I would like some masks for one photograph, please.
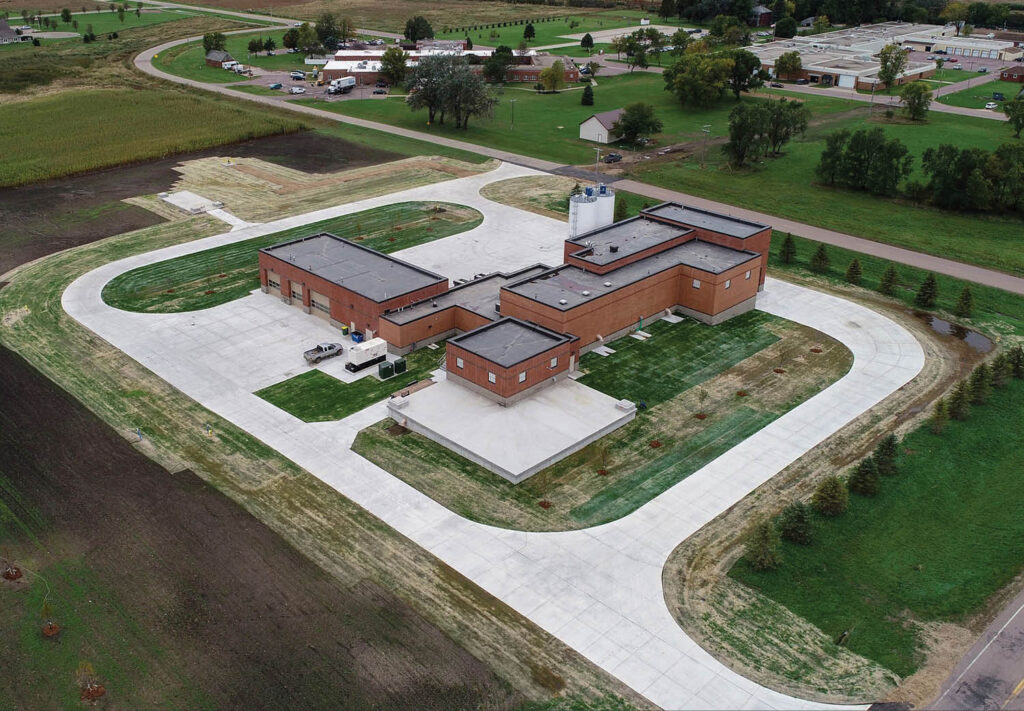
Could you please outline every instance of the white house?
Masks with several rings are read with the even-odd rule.
[[[595,114],[579,124],[579,135],[580,139],[606,144],[611,143],[619,139],[621,135],[613,134],[612,128],[623,112],[623,108]]]

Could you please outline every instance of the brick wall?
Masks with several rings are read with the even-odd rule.
[[[520,392],[549,380],[568,370],[571,356],[578,355],[577,342],[563,343],[539,355],[507,368],[502,367],[449,342],[447,346],[446,367],[448,371],[502,398],[510,398]],[[557,365],[551,368],[551,358],[557,358]],[[527,375],[522,383],[519,379],[521,372]],[[494,374],[495,383],[490,382],[489,374]],[[459,358],[463,366],[459,368]]]

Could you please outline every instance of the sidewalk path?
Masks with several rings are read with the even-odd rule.
[[[925,356],[912,334],[880,314],[836,297],[772,279],[757,301],[760,309],[822,331],[844,343],[854,354],[853,366],[843,378],[629,515],[614,522],[585,530],[560,533],[528,533],[486,526],[466,520],[349,450],[357,431],[387,416],[384,402],[337,422],[306,424],[251,394],[244,364],[252,351],[250,339],[274,340],[257,325],[230,318],[231,304],[181,315],[127,313],[105,305],[100,295],[104,285],[117,275],[137,267],[243,239],[275,225],[261,225],[112,262],[76,279],[61,296],[64,309],[76,320],[209,409],[241,427],[388,524],[664,709],[800,709],[824,707],[769,690],[728,669],[689,638],[675,622],[663,598],[662,566],[678,544],[840,428],[900,388],[920,371]],[[532,171],[505,165],[497,171],[386,196],[389,200],[440,199],[464,203],[481,210],[494,226],[515,231],[527,214],[483,199],[478,190],[491,181]],[[238,362],[220,373],[197,367],[192,355],[202,346],[189,334],[204,325],[222,338],[238,339]],[[397,255],[435,266],[447,256],[449,270],[459,269],[459,252],[446,244],[457,235]],[[559,247],[564,237],[565,224],[549,219],[550,231],[534,228],[538,255]],[[482,230],[477,252],[496,254],[511,247],[500,231]],[[260,299],[263,311],[290,309],[276,300],[256,293],[240,302]],[[329,209],[340,214],[380,203],[378,199]],[[304,316],[291,308],[288,322],[299,323]],[[517,260],[535,259],[528,250],[517,252]]]

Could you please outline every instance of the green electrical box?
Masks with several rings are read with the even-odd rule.
[[[379,364],[378,369],[379,367],[378,374],[381,379],[386,379],[392,377],[395,373],[395,367],[391,362],[385,361]]]
[[[394,361],[393,365],[394,369],[394,374],[401,374],[406,372],[407,368],[407,364],[405,358],[399,358]]]

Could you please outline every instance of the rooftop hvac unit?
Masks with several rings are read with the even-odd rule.
[[[590,291],[589,290],[585,290],[581,292],[582,296],[586,297],[590,295]]]
[[[610,245],[609,249],[611,253],[617,253],[619,249],[619,245]]]
[[[566,299],[560,299],[559,302],[560,305],[565,305],[568,303]]]
[[[605,287],[611,287],[612,285],[613,284],[609,281],[604,282],[604,284]]]

